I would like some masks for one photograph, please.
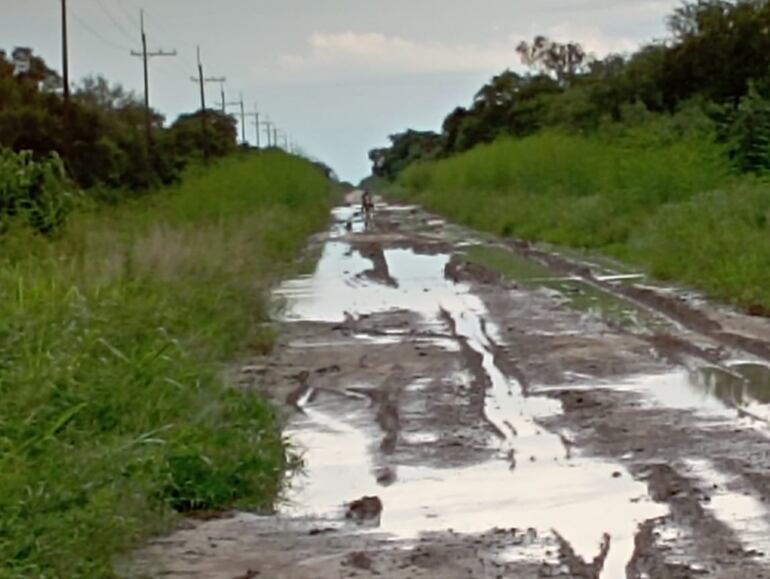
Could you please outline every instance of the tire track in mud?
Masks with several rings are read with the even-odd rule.
[[[682,329],[704,335],[717,343],[717,347],[704,347],[672,334],[660,333],[637,336],[651,344],[660,354],[674,364],[696,367],[704,363],[720,369],[726,374],[745,381],[744,377],[725,364],[729,357],[725,347],[768,360],[768,341],[723,331],[722,326],[707,316],[673,299],[663,297],[643,288],[620,286],[622,292],[614,291],[617,286],[596,279],[588,268],[564,260],[559,256],[534,251],[527,245],[513,242],[521,254],[522,244],[527,250],[523,252],[529,260],[537,252],[536,261],[558,274],[569,274],[618,297],[624,301],[644,308],[673,322]],[[701,552],[720,553],[728,558],[745,560],[745,565],[740,561],[732,562],[743,569],[735,577],[751,576],[762,577],[761,566],[750,561],[758,553],[753,549],[746,550],[730,528],[700,506],[697,500],[683,503],[691,509],[683,509],[682,502],[677,500],[671,518],[680,523],[688,523],[692,534],[702,538]],[[664,564],[658,552],[659,546],[654,544],[654,530],[665,518],[649,520],[641,527],[636,539],[635,554],[627,569],[628,577],[690,577],[693,572],[687,565]],[[767,418],[753,414],[736,405],[723,400],[726,405],[734,409],[738,416],[750,418],[757,422],[767,423]],[[753,486],[766,494],[768,481],[754,471],[749,478]],[[477,276],[481,285],[495,283],[496,274],[483,271],[479,273],[470,272],[470,278]],[[672,504],[657,492],[654,478],[650,483],[651,494],[660,502]],[[617,333],[629,333],[627,329],[608,320],[604,322]],[[581,393],[572,397],[581,401],[581,406],[592,406]],[[453,266],[467,276],[467,264],[457,263]],[[693,488],[686,478],[680,476],[683,488]],[[638,476],[647,479],[647,473],[642,469],[634,469]],[[592,571],[589,564],[580,573],[591,576]],[[742,472],[746,469],[732,468],[727,471]],[[698,514],[688,518],[688,512]],[[484,267],[474,264],[477,270]]]
[[[734,349],[770,362],[770,340],[763,340],[724,330],[721,324],[702,312],[694,308],[677,298],[663,295],[651,289],[632,284],[617,284],[597,279],[588,265],[570,260],[564,256],[539,250],[527,242],[519,240],[509,240],[505,245],[520,255],[536,262],[557,273],[577,277],[587,284],[643,308],[676,324],[685,329],[707,337],[721,345]],[[703,360],[713,361],[714,356],[709,353]],[[692,351],[692,344],[685,349]]]

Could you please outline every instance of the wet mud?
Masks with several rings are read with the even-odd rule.
[[[315,272],[278,287],[280,342],[271,358],[252,361],[241,374],[240,386],[260,391],[284,407],[287,437],[304,458],[304,469],[293,475],[275,514],[235,513],[213,521],[197,522],[138,551],[131,573],[136,576],[316,578],[359,577],[516,578],[563,577],[599,579],[770,578],[770,425],[770,325],[674,289],[651,285],[642,277],[520,242],[503,244],[484,239],[411,206],[377,205],[373,225],[366,229],[357,215],[355,198],[334,211]],[[487,245],[529,262],[499,270],[469,258],[468,248]]]

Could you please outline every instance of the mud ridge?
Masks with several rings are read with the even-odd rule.
[[[621,296],[653,311],[663,315],[687,329],[709,337],[718,342],[753,355],[770,362],[770,342],[724,331],[720,324],[703,313],[691,307],[681,300],[674,297],[666,296],[652,290],[634,285],[618,285],[597,280],[587,265],[573,262],[562,256],[544,252],[523,241],[508,241],[507,245],[521,255],[537,262],[561,274],[580,277],[583,281],[614,295]]]

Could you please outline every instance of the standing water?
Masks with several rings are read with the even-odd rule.
[[[451,255],[422,255],[410,249],[383,249],[392,283],[377,283],[361,275],[374,264],[345,239],[337,223],[314,274],[285,283],[278,292],[286,298],[285,321],[342,322],[345,318],[400,310],[415,313],[426,327],[454,335],[482,358],[481,366],[489,384],[485,399],[485,417],[499,434],[488,441],[498,451],[494,459],[466,467],[398,466],[398,481],[387,487],[379,487],[375,478],[377,432],[364,402],[359,411],[340,413],[322,397],[304,406],[304,415],[298,415],[289,426],[288,435],[304,452],[307,470],[293,486],[284,509],[285,515],[335,517],[344,503],[365,495],[378,495],[384,503],[380,530],[401,538],[414,538],[425,532],[452,530],[459,533],[481,533],[496,528],[532,529],[540,536],[564,538],[587,563],[599,555],[604,536],[609,536],[610,546],[601,577],[612,579],[625,576],[625,567],[633,555],[635,534],[641,522],[667,514],[666,508],[649,500],[645,485],[634,480],[619,464],[570,455],[559,434],[540,427],[539,419],[559,413],[559,405],[548,398],[525,395],[520,384],[502,371],[495,359],[495,344],[501,341],[482,301],[465,285],[446,280],[444,272]],[[405,387],[419,390],[419,382]],[[546,558],[544,551],[533,556]],[[338,219],[348,217],[338,212]]]

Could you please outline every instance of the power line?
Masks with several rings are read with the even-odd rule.
[[[103,0],[96,0],[97,3],[113,25],[118,30],[130,41],[133,42],[134,38],[118,20],[117,21],[111,12],[110,12],[102,1]]]
[[[123,5],[123,0],[116,0],[116,4],[122,13],[131,23],[134,27],[139,27],[140,22],[136,20],[135,16]]]
[[[107,46],[113,49],[123,52],[127,51],[129,49],[124,45],[120,45],[111,40],[108,39],[99,32],[90,26],[87,21],[80,17],[77,12],[76,12],[70,8],[70,13],[78,24],[84,29]]]

